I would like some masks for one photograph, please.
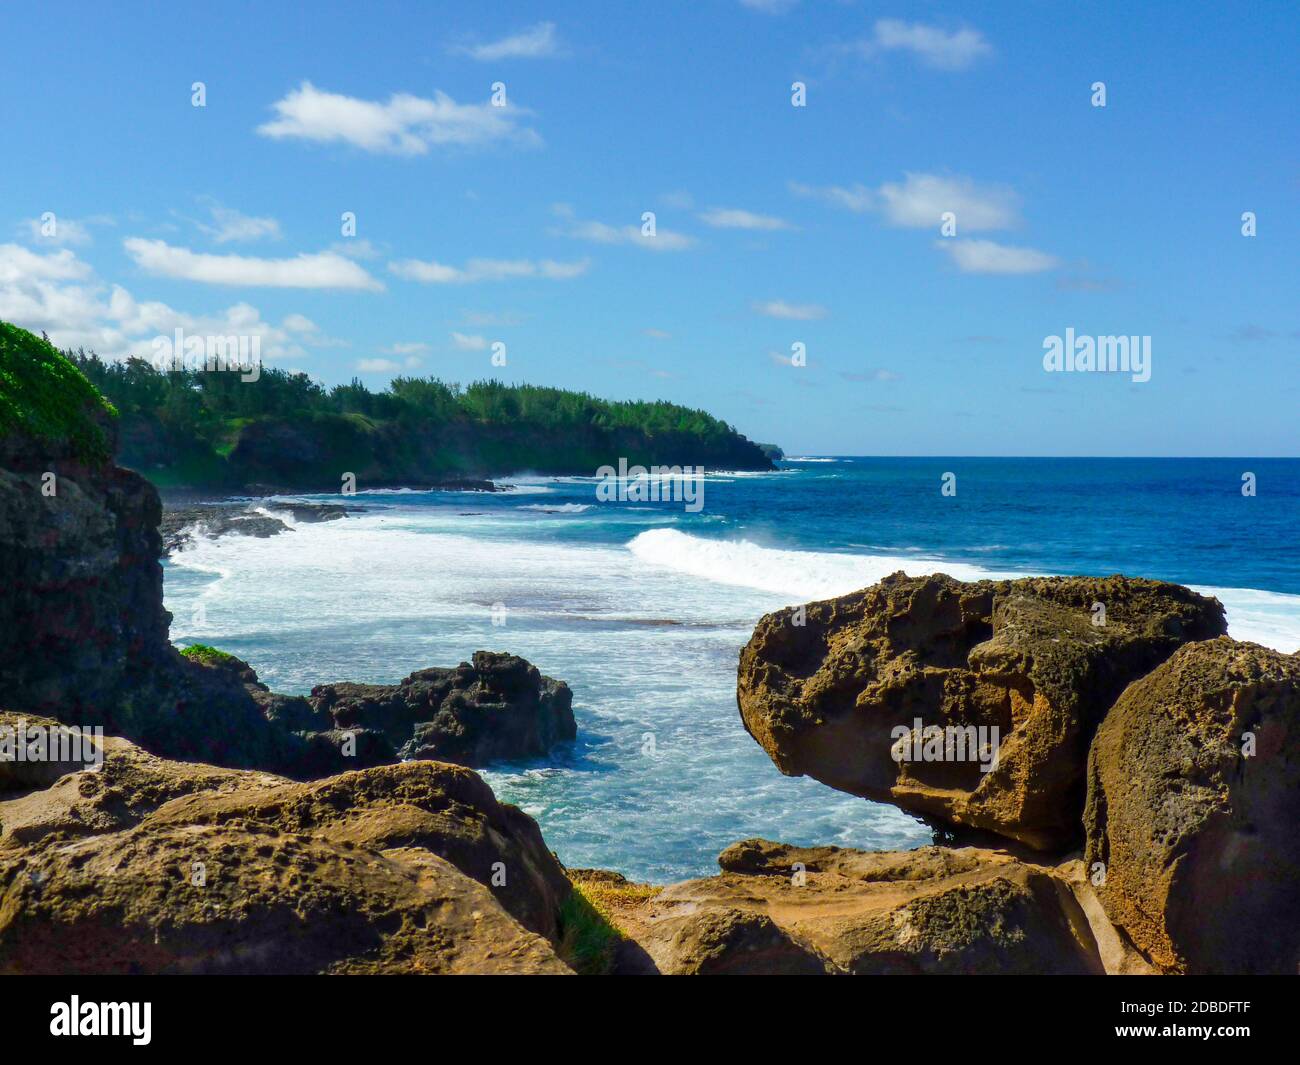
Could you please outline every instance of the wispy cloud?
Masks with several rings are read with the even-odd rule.
[[[880,210],[887,221],[898,226],[919,228],[938,227],[943,213],[952,212],[956,217],[958,232],[1003,229],[1016,225],[1018,199],[1014,191],[1003,186],[979,185],[967,177],[950,177],[921,173],[906,173],[903,183],[883,183],[877,193]]]
[[[536,132],[519,124],[519,119],[531,112],[515,107],[497,107],[490,104],[459,104],[445,92],[437,91],[432,99],[401,93],[392,95],[385,103],[322,91],[306,81],[272,106],[278,117],[256,128],[259,134],[275,139],[298,139],[321,143],[344,143],[369,152],[408,155],[426,154],[432,147],[455,146],[470,147],[502,142],[537,144],[541,139]]]
[[[464,334],[453,330],[450,335],[454,345],[458,350],[467,351],[482,351],[487,349],[488,341],[486,337],[479,335]]]
[[[358,361],[357,370],[363,373],[394,373],[402,368],[401,364],[387,358],[365,358]]]
[[[832,205],[860,213],[877,212],[890,224],[902,227],[938,228],[945,213],[952,212],[956,217],[958,231],[981,231],[1010,228],[1018,224],[1019,197],[1007,186],[978,183],[968,177],[906,172],[902,182],[885,182],[875,190],[864,185],[814,187],[791,182],[790,189],[795,195],[818,199]]]
[[[282,236],[279,222],[273,218],[250,216],[209,200],[208,207],[212,223],[196,223],[199,229],[213,238],[216,243],[256,241],[262,239],[278,239]]]
[[[876,202],[874,191],[860,183],[849,186],[826,186],[820,187],[810,186],[795,182],[789,182],[790,192],[800,197],[816,199],[838,207],[859,213],[864,213],[872,208]]]
[[[901,380],[901,375],[893,371],[883,368],[878,368],[861,372],[847,371],[841,371],[839,376],[845,380],[853,382],[890,382]]]
[[[333,252],[302,254],[292,258],[272,259],[243,256],[197,253],[187,248],[169,245],[164,241],[134,237],[124,240],[124,248],[139,267],[154,275],[211,284],[308,289],[381,290],[384,286],[356,262]]]
[[[1058,260],[1049,254],[1030,248],[1006,246],[989,240],[940,239],[935,242],[936,246],[948,253],[959,270],[966,273],[985,274],[1030,274],[1050,270],[1058,265]]]
[[[971,28],[952,30],[917,22],[911,23],[896,19],[880,19],[874,24],[872,36],[845,45],[844,49],[868,57],[873,57],[885,52],[909,52],[927,67],[946,71],[966,70],[980,60],[993,54],[993,48],[979,31]]]
[[[579,220],[570,206],[558,203],[551,210],[561,223],[550,230],[553,235],[603,244],[636,246],[645,250],[663,252],[683,251],[695,245],[696,241],[692,237],[656,226],[656,230],[653,236],[645,234],[640,226],[632,224],[618,226],[596,221]]]
[[[564,54],[554,23],[542,22],[532,28],[496,41],[473,45],[465,44],[452,46],[451,51],[481,61],[494,61],[512,58],[555,58]]]
[[[750,230],[787,230],[797,228],[788,222],[777,217],[759,214],[742,209],[728,208],[711,208],[699,213],[700,220],[711,227]]]
[[[395,275],[407,280],[436,284],[451,284],[522,279],[567,280],[584,274],[590,265],[587,259],[571,262],[561,262],[553,260],[500,260],[479,258],[469,260],[464,267],[456,267],[432,261],[408,259],[389,263],[389,270]]]
[[[756,303],[752,306],[756,313],[768,317],[790,320],[816,320],[826,317],[827,309],[817,304],[793,304],[780,299]]]
[[[797,6],[798,0],[740,0],[741,5],[751,10],[771,15],[778,15],[786,13]]]

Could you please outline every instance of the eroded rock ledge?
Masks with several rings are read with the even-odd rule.
[[[988,830],[1049,852],[1080,842],[1088,745],[1099,722],[1127,684],[1152,670],[1183,644],[1226,632],[1222,605],[1179,586],[1122,577],[1099,579],[1061,577],[964,583],[942,575],[910,578],[900,572],[861,592],[765,616],[739,659],[738,702],[744,725],[784,774],[811,776],[841,790],[894,804],[939,823]],[[999,730],[997,765],[986,773],[976,759],[899,761],[895,758],[896,729],[913,730],[917,720],[928,726]]]

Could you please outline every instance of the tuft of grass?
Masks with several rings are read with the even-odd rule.
[[[222,665],[235,662],[237,657],[208,645],[198,644],[193,644],[181,650],[180,654],[189,659],[205,665]]]
[[[561,909],[559,955],[580,975],[606,975],[612,970],[618,945],[625,937],[618,924],[621,912],[636,908],[659,893],[662,888],[644,884],[635,884],[618,875],[596,870],[567,870],[573,890]]]
[[[88,462],[105,462],[111,458],[108,436],[94,418],[98,412],[114,416],[118,413],[76,366],[54,348],[47,340],[0,319],[0,435],[16,430],[42,441],[70,443],[78,457]]]

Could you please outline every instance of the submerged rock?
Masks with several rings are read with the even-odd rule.
[[[1165,971],[1183,973],[1296,973],[1300,965],[1300,758],[1300,657],[1224,638],[1183,647],[1161,666],[1129,687],[1106,716],[1091,749],[1086,817],[1088,863],[1098,863],[1106,877],[1097,892],[1108,916],[1152,962]]]
[[[468,769],[429,761],[364,770],[305,785],[267,774],[162,760],[119,738],[106,738],[102,767],[71,772],[46,789],[0,793],[0,973],[20,974],[424,972],[564,973],[571,970],[555,955],[559,915],[570,886],[530,817],[497,801],[484,782]]]
[[[1176,585],[1142,579],[1060,577],[966,583],[941,575],[911,579],[900,572],[863,591],[765,616],[740,656],[737,699],[744,725],[784,774],[812,776],[838,789],[899,806],[943,824],[988,830],[1044,850],[1063,849],[1080,841],[1088,744],[1099,721],[1129,682],[1147,673],[1187,641],[1207,639],[1226,631],[1221,604]]]

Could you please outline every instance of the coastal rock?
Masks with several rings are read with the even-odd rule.
[[[834,968],[812,948],[797,941],[763,913],[720,905],[662,918],[655,924],[655,934],[647,939],[650,957],[659,973],[666,975],[829,975]]]
[[[385,736],[402,758],[432,758],[476,767],[497,760],[544,756],[555,744],[576,738],[576,726],[572,710],[572,693],[566,683],[544,676],[524,659],[510,654],[480,651],[468,662],[451,669],[434,668],[417,671],[396,685],[326,684],[313,687],[309,702],[318,711],[328,712],[337,729],[371,728]]]
[[[1024,862],[999,851],[930,847],[908,852],[866,852],[830,847],[797,848],[758,839],[732,845],[719,858],[722,874],[669,886],[649,900],[621,927],[665,973],[821,972],[831,974],[1036,974],[1099,973],[1105,969],[1093,932],[1067,878],[1052,868]]]
[[[1300,818],[1300,657],[1225,638],[1184,646],[1157,669],[1128,688],[1105,717],[1090,753],[1086,820],[1088,864],[1101,863],[1106,877],[1097,892],[1108,916],[1151,961],[1163,971],[1178,973],[1296,973],[1300,962],[1300,847],[1295,830]]]
[[[477,775],[461,767],[425,761],[354,772],[306,785],[261,773],[160,760],[121,738],[108,737],[102,767],[67,773],[48,789],[0,791],[0,974],[428,972],[569,973],[552,946],[570,885],[529,817],[497,800]]]
[[[198,502],[179,501],[165,501],[160,526],[164,556],[183,549],[197,537],[214,539],[227,535],[246,535],[264,539],[293,529],[280,515],[290,518],[295,524],[311,524],[339,520],[364,508],[331,504],[268,500],[253,503],[221,500]]]
[[[992,831],[1042,850],[1065,849],[1080,840],[1088,742],[1104,714],[1128,683],[1154,668],[1185,642],[1210,638],[1226,631],[1222,605],[1179,586],[1141,579],[1056,577],[965,583],[943,575],[910,578],[900,572],[863,591],[764,616],[740,657],[737,701],[744,725],[784,774],[809,775],[840,790],[894,804],[942,824]]]

